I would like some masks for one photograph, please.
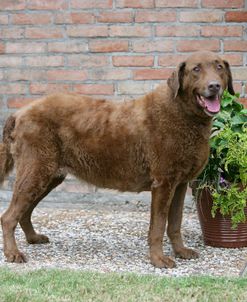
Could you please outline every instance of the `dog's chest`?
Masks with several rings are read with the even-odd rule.
[[[182,152],[180,159],[178,163],[177,172],[179,176],[180,173],[181,181],[189,181],[197,177],[203,169],[207,162],[209,155],[209,145],[207,141],[202,142],[198,141],[199,142],[195,142],[189,146]]]
[[[160,173],[174,176],[181,182],[185,182],[189,181],[193,179],[201,172],[205,165],[208,159],[209,155],[209,146],[208,139],[199,134],[196,135],[194,132],[187,131],[189,132],[180,134],[179,136],[177,132],[175,136],[164,137],[160,146],[155,152],[159,153],[159,159],[155,168]]]

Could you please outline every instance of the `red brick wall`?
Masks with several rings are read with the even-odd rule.
[[[247,67],[247,5],[245,0],[97,0],[0,0],[0,127],[9,112],[44,94],[60,91],[68,91],[117,99],[134,97],[149,91],[161,81],[168,78],[174,67],[190,53],[196,50],[206,49],[221,53],[231,64],[236,90],[246,97]]]
[[[218,52],[224,56],[231,64],[236,88],[242,95],[246,94],[247,68],[247,14],[245,0],[181,0],[100,0],[96,1],[80,0],[0,0],[0,105],[2,111],[18,107],[44,94],[56,91],[71,91],[83,94],[95,95],[113,98],[130,97],[145,93],[154,87],[158,82],[167,78],[173,68],[191,52],[201,49],[207,49]]]

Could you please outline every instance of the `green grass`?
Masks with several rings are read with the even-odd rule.
[[[105,274],[66,270],[38,270],[30,272],[21,272],[17,273],[8,269],[0,269],[0,302],[22,302],[67,301],[71,302],[82,301],[90,302],[105,301],[123,302],[132,301],[148,302],[155,301],[169,302],[186,301],[190,302],[197,301],[201,302],[206,301],[210,302],[247,301],[247,278],[222,278],[204,277],[170,278],[151,276],[142,276],[131,274]]]

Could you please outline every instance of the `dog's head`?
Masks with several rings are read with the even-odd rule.
[[[197,52],[190,56],[185,62],[181,63],[177,69],[168,80],[168,85],[172,91],[175,99],[178,96],[188,107],[194,113],[201,116],[209,116],[211,117],[218,113],[220,109],[220,101],[224,90],[227,89],[233,95],[234,91],[232,83],[232,77],[229,65],[227,61],[223,60],[216,54],[208,51],[204,51],[202,52]]]

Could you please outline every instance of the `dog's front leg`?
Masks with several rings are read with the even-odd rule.
[[[185,259],[195,259],[199,257],[199,256],[198,252],[192,249],[188,248],[184,246],[182,237],[181,233],[181,229],[183,209],[185,196],[187,188],[187,183],[182,183],[177,186],[169,211],[168,218],[168,224],[167,231],[168,237],[169,237],[173,247],[174,252],[176,257],[179,257]]]
[[[173,181],[163,178],[160,180],[156,179],[153,183],[152,190],[151,218],[150,220],[149,237],[150,259],[152,264],[156,267],[161,268],[171,268],[175,266],[175,262],[169,257],[163,254],[163,239],[166,226],[166,222],[169,210],[170,204],[174,194],[176,185]]]

